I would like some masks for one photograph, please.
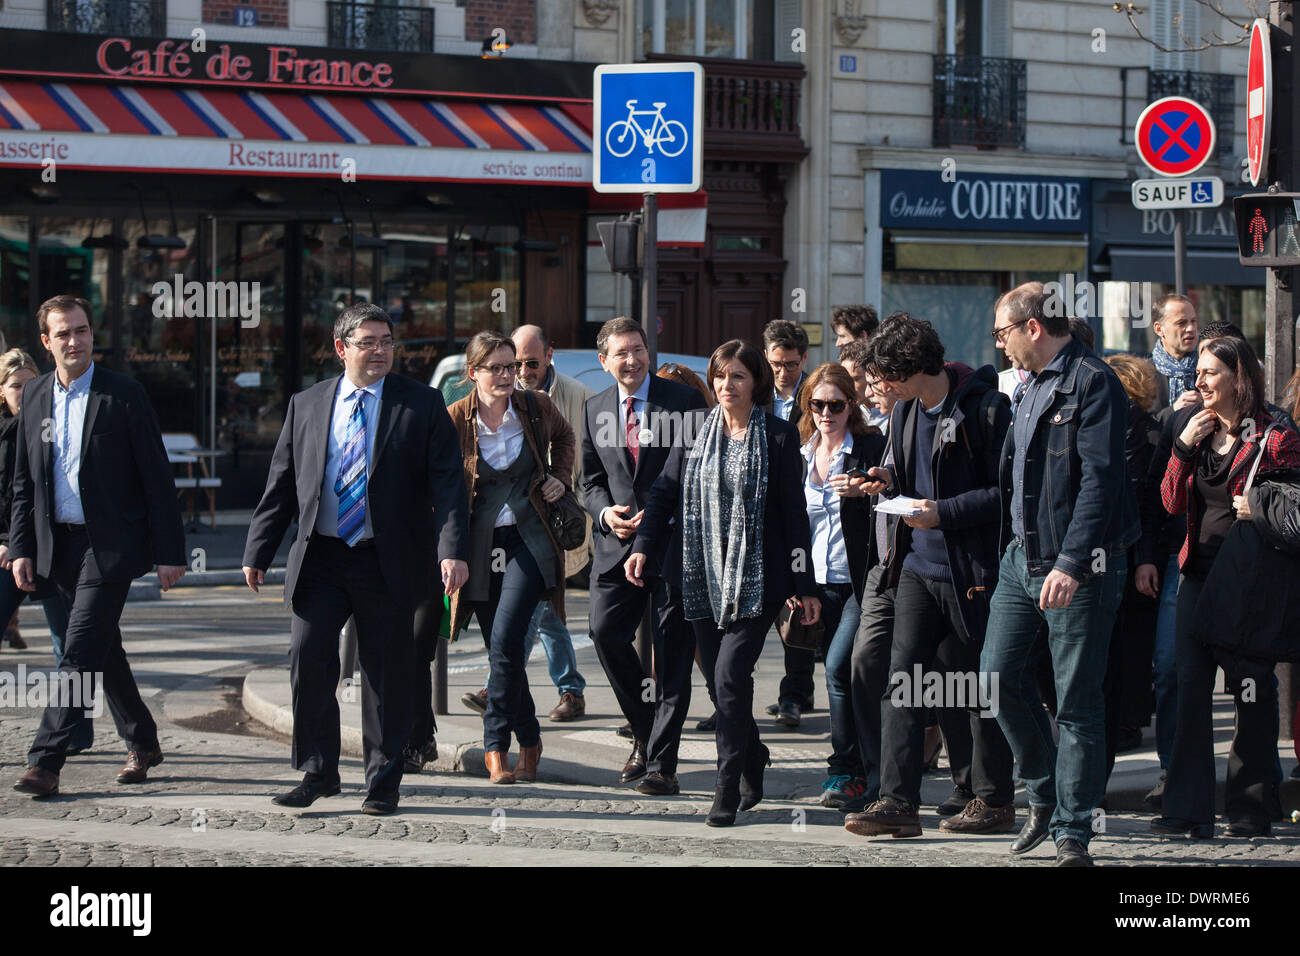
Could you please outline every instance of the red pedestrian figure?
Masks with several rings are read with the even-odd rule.
[[[1264,238],[1267,231],[1267,221],[1262,215],[1261,209],[1257,208],[1247,227],[1252,237],[1252,252],[1263,252],[1265,248],[1264,243]]]

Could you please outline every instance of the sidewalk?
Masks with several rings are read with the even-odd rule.
[[[570,631],[574,634],[580,671],[586,679],[586,717],[569,723],[551,723],[545,716],[558,698],[547,674],[545,654],[538,643],[526,670],[542,729],[543,752],[538,778],[546,782],[593,786],[619,786],[618,777],[632,744],[615,733],[624,720],[587,636],[587,592],[566,591]],[[763,710],[776,699],[784,667],[780,641],[772,632],[756,669],[754,710],[764,742],[771,748],[773,762],[764,779],[767,792],[778,799],[815,800],[827,775],[826,758],[830,749],[823,668],[817,666],[816,710],[806,715],[797,731],[777,724]],[[478,691],[487,680],[486,656],[476,626],[451,646],[448,668],[449,714],[437,716],[439,756],[433,770],[485,776],[481,718],[460,703],[461,694]],[[703,680],[697,669],[694,675],[690,713],[682,738],[678,773],[683,791],[713,792],[716,754],[713,734],[695,731],[695,723],[712,712]],[[1152,728],[1145,729],[1144,749],[1119,755],[1107,791],[1107,808],[1113,811],[1141,809],[1144,796],[1160,779]],[[255,720],[286,735],[293,730],[288,667],[255,670],[244,679],[243,706]],[[1232,705],[1229,697],[1218,695],[1215,710],[1216,755],[1222,780],[1232,731]],[[361,757],[360,703],[355,700],[340,700],[343,751]],[[921,801],[930,807],[946,799],[952,788],[945,755],[939,772],[925,774]],[[1283,798],[1287,813],[1300,806],[1300,781],[1284,781]],[[1283,762],[1285,775],[1297,764],[1287,742]],[[1017,804],[1025,806],[1024,790],[1018,792]]]

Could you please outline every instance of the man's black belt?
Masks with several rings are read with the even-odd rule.
[[[67,533],[86,533],[86,524],[56,523],[54,527]]]

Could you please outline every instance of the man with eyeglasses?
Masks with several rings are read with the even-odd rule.
[[[1014,829],[1012,755],[994,717],[997,702],[978,674],[991,590],[996,581],[999,507],[997,467],[1010,419],[1008,402],[996,389],[996,374],[991,364],[975,370],[959,362],[944,362],[944,346],[930,323],[907,315],[885,322],[872,340],[868,369],[880,390],[897,400],[891,415],[889,465],[870,469],[867,474],[883,482],[885,495],[911,500],[917,511],[902,517],[889,549],[883,584],[894,588],[889,690],[881,702],[880,799],[845,825],[858,835],[920,836],[922,830],[919,811],[926,720],[919,693],[906,691],[922,672],[933,673],[949,691],[935,708],[949,746],[955,790],[938,808],[944,832],[995,833]]]
[[[1002,523],[997,587],[992,598],[981,670],[999,681],[1000,703],[997,719],[1016,758],[1029,800],[1029,818],[1010,850],[1023,855],[1051,836],[1057,847],[1057,866],[1088,866],[1093,811],[1103,796],[1106,772],[1103,683],[1110,639],[1126,578],[1127,549],[1139,539],[1140,528],[1126,473],[1127,395],[1114,371],[1071,334],[1068,319],[1047,305],[1043,283],[1030,282],[1013,289],[997,300],[992,338],[1014,365],[1032,374],[1002,448],[999,475]],[[1058,696],[1059,748],[1053,737],[1031,667],[1025,666],[1044,621]]]
[[[361,302],[344,308],[334,324],[334,347],[345,371],[292,396],[271,463],[266,489],[251,521],[242,565],[248,586],[256,593],[286,530],[296,517],[298,532],[287,561],[283,596],[292,613],[290,657],[293,698],[293,766],[306,774],[298,787],[273,799],[280,806],[301,808],[339,792],[340,723],[336,691],[339,675],[338,634],[350,616],[355,619],[362,680],[362,724],[367,794],[361,812],[377,816],[396,812],[412,718],[415,607],[428,598],[436,565],[445,594],[456,592],[467,579],[468,500],[457,434],[439,392],[411,379],[391,373],[394,349],[392,319],[376,305]]]
[[[689,707],[696,641],[682,611],[680,530],[674,532],[663,555],[661,573],[648,587],[637,587],[627,580],[624,569],[654,481],[664,469],[670,451],[684,439],[682,424],[686,411],[706,407],[704,397],[693,388],[650,374],[650,355],[642,326],[625,316],[607,321],[596,335],[600,365],[615,379],[613,386],[585,401],[583,417],[582,444],[584,504],[597,529],[590,583],[590,624],[593,643],[634,739],[633,749],[621,772],[620,783],[639,782],[637,790],[650,796],[680,793],[676,772],[681,732]],[[662,639],[662,653],[656,654],[654,678],[644,673],[633,643],[648,601],[652,600]]]
[[[545,392],[571,425],[576,435],[581,433],[584,402],[594,393],[580,382],[559,372],[552,363],[553,349],[544,328],[534,325],[522,325],[511,336],[516,348],[517,384],[527,389]],[[547,657],[549,674],[560,696],[557,704],[548,715],[552,722],[566,722],[585,715],[585,681],[578,669],[571,636],[566,626],[556,615],[550,601],[542,600],[530,623],[530,636],[527,643],[530,652],[540,637]],[[589,533],[582,546],[566,553],[564,574],[568,577],[580,572],[586,565],[591,553]],[[582,460],[580,456],[575,456],[573,488],[581,489]]]

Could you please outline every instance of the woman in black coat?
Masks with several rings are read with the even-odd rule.
[[[739,809],[748,809],[761,801],[763,771],[770,760],[753,717],[753,670],[782,602],[802,607],[804,624],[817,623],[821,607],[811,569],[811,539],[803,492],[803,466],[797,429],[762,409],[772,396],[772,373],[761,351],[739,339],[720,345],[709,361],[708,378],[720,403],[714,409],[688,412],[684,424],[684,440],[675,447],[653,487],[624,573],[638,587],[662,564],[671,520],[675,517],[682,530],[682,586],[685,617],[692,623],[706,667],[713,672],[717,706],[718,775],[714,800],[706,822],[711,826],[731,826]]]

